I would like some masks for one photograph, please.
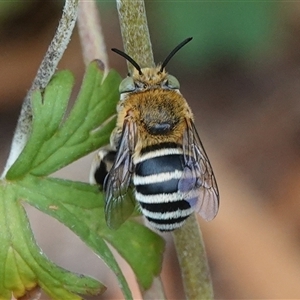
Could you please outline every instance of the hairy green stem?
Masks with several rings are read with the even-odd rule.
[[[97,59],[101,62],[102,66],[102,70],[106,73],[109,69],[107,53],[101,26],[100,15],[95,1],[91,0],[91,1],[79,1],[78,20],[78,27],[82,49],[85,65],[88,65],[92,60]]]
[[[18,157],[25,145],[31,132],[32,120],[32,112],[31,101],[30,101],[32,92],[37,89],[43,90],[47,85],[52,77],[63,54],[70,40],[71,35],[73,31],[77,17],[78,0],[66,0],[65,3],[62,16],[55,34],[49,46],[31,86],[23,102],[23,103],[13,139],[9,156],[1,178],[4,178],[8,170]]]
[[[202,236],[202,235],[194,213],[188,218],[183,227],[178,229],[173,232],[173,237],[181,270],[186,299],[204,299],[206,300],[213,299],[213,290],[209,270],[207,259]]]
[[[120,25],[124,48],[125,52],[133,58],[142,67],[151,67],[155,66],[152,49],[145,8],[144,1],[142,0],[116,0],[117,4]],[[146,291],[141,290],[144,299],[159,299],[161,300],[166,299],[161,278],[157,276],[154,280],[151,287]],[[133,66],[128,62],[127,64],[129,72],[132,72]]]
[[[152,67],[155,65],[153,56],[151,43],[149,31],[147,23],[144,1],[142,0],[116,0],[117,4],[119,18],[121,31],[123,42],[124,49],[126,53],[130,56],[142,67]],[[133,66],[127,61],[128,69],[130,72],[133,70]]]
[[[200,229],[196,219],[193,214],[186,222],[183,227],[174,231],[173,236],[179,262],[182,274],[183,283],[187,299],[213,299],[213,292],[206,255]],[[131,56],[142,67],[150,67],[155,65],[154,62],[150,38],[145,11],[144,1],[120,0],[116,0],[118,9],[121,30],[125,52]],[[165,298],[162,287],[159,277],[148,292],[143,295],[145,299],[160,299]],[[128,62],[128,70],[132,71],[133,66]]]

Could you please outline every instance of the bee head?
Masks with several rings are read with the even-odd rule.
[[[173,49],[163,62],[162,64],[155,68],[141,68],[137,62],[131,57],[127,54],[120,50],[113,48],[111,50],[120,55],[130,62],[135,68],[133,76],[129,76],[122,81],[120,85],[119,90],[121,94],[135,92],[144,90],[148,88],[155,87],[161,87],[159,88],[178,90],[180,86],[178,80],[173,76],[165,72],[165,68],[168,63],[173,56],[185,45],[192,40],[192,36],[186,39]]]

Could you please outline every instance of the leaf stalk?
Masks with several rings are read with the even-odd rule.
[[[32,85],[24,99],[20,114],[15,131],[12,142],[10,153],[3,172],[1,176],[1,180],[5,177],[8,170],[16,160],[25,146],[31,132],[32,124],[32,115],[31,96],[33,91],[38,89],[43,91],[49,82],[56,70],[58,64],[70,40],[75,24],[77,17],[78,0],[66,0],[63,10],[62,16],[54,36],[50,44],[34,79]]]

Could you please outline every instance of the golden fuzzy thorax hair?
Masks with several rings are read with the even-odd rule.
[[[143,147],[153,145],[162,142],[167,142],[182,143],[182,137],[186,124],[185,119],[193,119],[192,113],[186,101],[178,90],[166,89],[162,88],[162,84],[167,78],[167,71],[160,72],[160,67],[154,68],[142,68],[142,75],[135,71],[132,77],[136,83],[142,87],[136,92],[128,93],[124,99],[119,104],[117,126],[117,131],[121,132],[125,120],[133,122],[137,125],[138,143],[135,150],[138,151]],[[171,124],[171,130],[166,134],[152,134],[148,131],[154,124],[165,123]]]

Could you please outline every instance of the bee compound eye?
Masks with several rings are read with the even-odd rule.
[[[132,77],[126,77],[125,80],[124,78],[120,84],[119,89],[119,91],[122,95],[122,93],[133,92],[136,88],[136,87],[135,83]]]
[[[171,89],[178,89],[180,88],[180,84],[176,77],[172,76],[174,75],[169,75],[168,73],[167,77],[166,86]]]

